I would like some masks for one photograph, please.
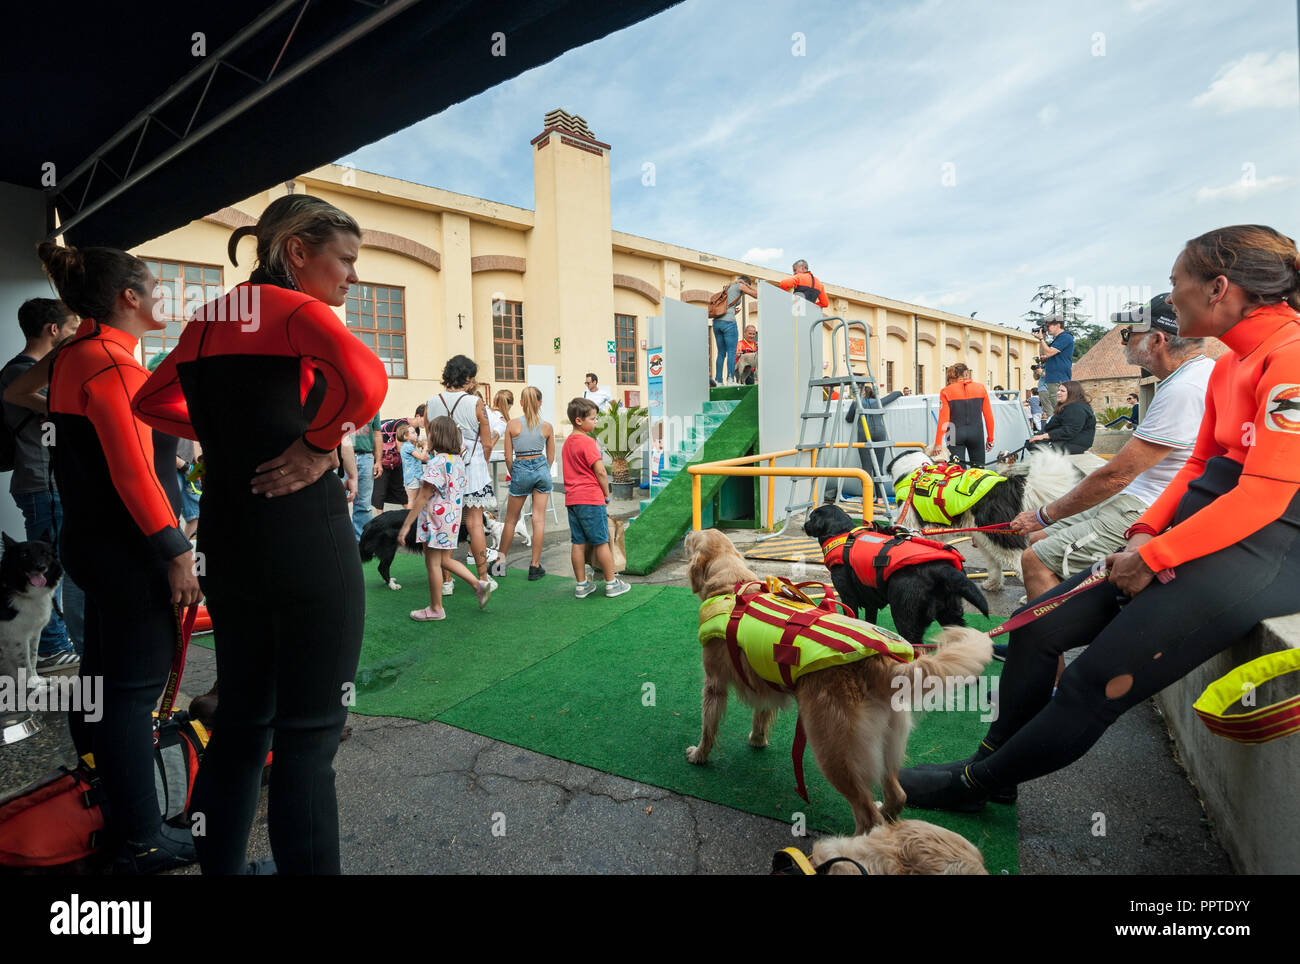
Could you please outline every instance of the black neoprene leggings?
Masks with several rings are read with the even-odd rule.
[[[1283,517],[1235,545],[1177,566],[1175,578],[1165,585],[1155,580],[1121,607],[1117,588],[1106,582],[1063,603],[1058,609],[1011,633],[1006,664],[1001,678],[999,715],[984,740],[995,752],[970,767],[971,777],[986,789],[1006,787],[1053,772],[1080,758],[1122,713],[1173,683],[1212,656],[1232,646],[1263,619],[1295,612],[1300,581],[1300,496]],[[1184,519],[1236,482],[1231,459],[1212,459],[1200,480],[1192,482],[1175,518]],[[1085,644],[1088,648],[1066,668],[1053,698],[1052,688],[1060,654]],[[1063,582],[1039,600],[1065,593],[1090,575],[1086,570]]]
[[[949,447],[950,455],[956,455],[967,467],[983,468],[985,464],[985,441],[982,423],[971,426],[953,425],[954,437]]]
[[[165,686],[175,645],[176,631],[165,564],[121,549],[114,539],[62,539],[61,554],[70,575],[85,591],[85,640],[80,672],[83,681],[101,678],[100,720],[88,724],[79,713],[69,713],[70,730],[78,753],[92,752],[109,803],[110,829],[114,842],[151,840],[162,822],[156,796],[152,736],[152,711]]]
[[[267,751],[273,747],[268,809],[269,834],[278,871],[284,874],[340,874],[337,806],[333,762],[348,709],[348,696],[358,663],[364,623],[364,587],[358,549],[339,478],[329,472],[303,491],[271,500],[252,500],[205,488],[198,544],[207,573],[201,579],[214,625],[220,694],[215,724],[194,791],[191,811],[204,814],[205,834],[195,839],[204,874],[236,874],[242,871]]]

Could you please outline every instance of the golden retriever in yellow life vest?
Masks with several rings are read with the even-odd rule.
[[[793,695],[769,688],[741,654],[743,676],[738,674],[724,640],[714,640],[701,648],[705,675],[702,706],[702,732],[698,744],[686,750],[687,761],[699,765],[707,763],[731,689],[754,710],[749,745],[765,748],[777,711],[796,701],[805,734],[821,771],[831,785],[850,802],[858,835],[888,820],[893,822],[905,805],[906,797],[897,779],[911,722],[908,700],[893,700],[899,689],[892,680],[910,676],[909,685],[918,693],[928,677],[966,678],[980,673],[992,658],[992,641],[987,635],[967,627],[948,627],[942,632],[938,651],[904,663],[879,655],[806,673],[796,680]],[[691,589],[702,601],[732,592],[738,582],[759,580],[727,537],[717,530],[690,531],[686,538]],[[883,808],[878,811],[872,791],[877,783],[882,788]]]

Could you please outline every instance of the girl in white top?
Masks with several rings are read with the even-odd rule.
[[[426,416],[429,420],[442,415],[450,416],[462,433],[462,454],[468,484],[463,499],[463,526],[468,535],[477,573],[482,578],[487,578],[486,545],[483,522],[483,509],[496,507],[486,455],[491,451],[493,443],[486,403],[474,392],[477,364],[464,355],[456,355],[447,361],[440,380],[446,390],[431,397],[427,403]]]

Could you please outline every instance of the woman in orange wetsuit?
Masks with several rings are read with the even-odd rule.
[[[76,713],[69,718],[78,753],[92,752],[108,798],[115,872],[144,873],[168,869],[194,860],[194,845],[189,833],[162,824],[155,791],[151,712],[165,686],[179,629],[175,607],[199,602],[193,554],[154,470],[151,431],[131,414],[131,397],[149,375],[134,355],[141,334],[165,327],[153,317],[155,282],[143,262],[123,252],[106,248],[67,249],[45,242],[37,250],[64,303],[85,319],[75,336],[53,354],[48,405],[54,429],[53,470],[64,506],[59,556],[85,594],[85,649],[80,670],[83,679],[102,678],[102,716],[93,723]]]
[[[220,693],[214,727],[193,794],[192,809],[205,817],[205,834],[195,839],[205,875],[242,872],[266,754],[274,739],[268,818],[273,857],[281,874],[339,874],[338,816],[332,764],[346,716],[362,640],[365,602],[362,569],[343,484],[333,471],[341,437],[370,422],[388,390],[386,372],[378,357],[347,329],[330,306],[342,305],[355,276],[361,229],[350,216],[316,197],[291,194],[270,204],[255,228],[239,229],[229,242],[230,261],[237,263],[235,248],[243,233],[256,234],[258,266],[248,281],[198,311],[185,327],[176,347],[135,397],[137,416],[161,431],[201,441],[206,459],[199,540],[202,583],[214,629]]]
[[[967,810],[1014,798],[1017,784],[1060,769],[1082,756],[1116,718],[1243,638],[1260,620],[1295,611],[1300,575],[1300,261],[1294,241],[1265,226],[1247,225],[1219,229],[1189,241],[1174,264],[1172,301],[1181,337],[1219,337],[1231,350],[1217,361],[1208,386],[1205,414],[1192,456],[1164,492],[1129,530],[1126,549],[1107,558],[1110,579],[1061,603],[1057,608],[1011,633],[1000,693],[1000,715],[972,757],[953,764],[904,771],[900,776],[910,806]],[[1060,653],[1085,644],[1088,649],[1065,670],[1054,698],[1051,691]],[[1072,589],[1092,573],[1084,571],[1030,603],[1030,607]]]
[[[941,404],[934,446],[936,450],[943,447],[969,467],[983,468],[985,462],[985,452],[994,446],[994,418],[990,400],[984,385],[972,380],[970,370],[965,364],[958,363],[948,368],[947,385],[940,392]]]

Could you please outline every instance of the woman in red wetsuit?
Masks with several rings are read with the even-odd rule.
[[[154,469],[152,433],[131,414],[131,397],[149,375],[134,355],[141,334],[164,327],[153,316],[155,282],[143,262],[123,252],[106,248],[69,249],[45,242],[37,250],[64,303],[85,319],[75,336],[54,353],[48,403],[54,429],[53,468],[64,507],[59,557],[86,595],[85,644],[80,676],[103,678],[102,718],[92,723],[75,713],[69,718],[78,753],[93,752],[108,798],[115,872],[144,873],[168,869],[194,860],[194,845],[189,833],[162,825],[155,792],[151,712],[165,686],[179,629],[175,607],[196,604],[200,597],[193,556]]]
[[[1209,382],[1204,419],[1191,457],[1163,494],[1129,530],[1126,549],[1107,558],[1110,579],[1067,600],[1045,615],[1011,632],[1001,684],[999,716],[973,756],[956,763],[903,771],[899,776],[911,806],[967,810],[1014,799],[1018,783],[1058,770],[1082,756],[1117,717],[1241,639],[1262,619],[1295,612],[1300,581],[1300,255],[1293,240],[1265,226],[1247,225],[1219,229],[1189,241],[1173,265],[1171,297],[1181,337],[1219,337],[1231,351],[1218,359]],[[1058,655],[1081,645],[1088,648],[1066,669],[1052,697]],[[1030,603],[1031,607],[1068,591],[1092,575],[1086,570]]]
[[[948,369],[946,386],[940,392],[941,403],[934,447],[935,452],[944,447],[969,467],[983,468],[985,462],[985,452],[992,449],[995,429],[993,412],[987,390],[982,384],[973,380],[966,364],[958,363]]]
[[[240,228],[229,241],[231,262],[241,235],[256,234],[258,266],[249,281],[204,307],[187,323],[176,347],[135,397],[136,414],[158,430],[200,441],[206,456],[200,537],[200,578],[213,621],[220,691],[215,724],[193,795],[192,809],[205,815],[205,835],[195,839],[204,873],[229,874],[242,872],[266,754],[274,739],[268,818],[273,856],[281,874],[339,873],[338,820],[332,763],[346,715],[362,639],[364,612],[362,569],[343,484],[332,469],[342,436],[371,421],[388,390],[384,366],[334,314],[353,283],[361,230],[350,216],[316,197],[291,194],[270,204],[255,228]]]

